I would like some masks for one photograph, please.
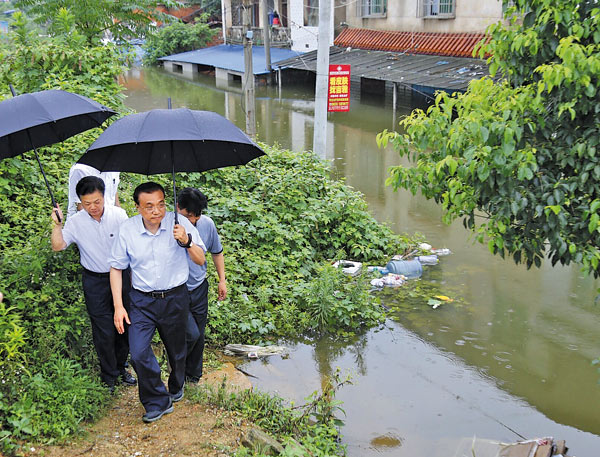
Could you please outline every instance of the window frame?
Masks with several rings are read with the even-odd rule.
[[[357,16],[363,18],[387,18],[387,0],[357,0]],[[375,3],[380,3],[380,5],[375,5],[380,7],[381,11],[379,12],[373,12],[374,8],[373,5]]]

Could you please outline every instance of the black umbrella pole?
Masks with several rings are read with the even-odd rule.
[[[34,148],[34,153],[45,181],[45,183],[49,192],[52,204],[53,207],[58,209],[58,206],[56,202],[52,192],[43,167],[38,155],[37,150],[38,149]],[[62,222],[61,219],[60,215],[56,211],[56,215],[59,222]]]
[[[173,168],[172,175],[173,185],[174,205],[175,220],[175,224],[178,224],[178,220],[177,203],[177,196],[176,189],[175,176],[174,165]]]

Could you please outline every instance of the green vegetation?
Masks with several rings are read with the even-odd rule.
[[[382,132],[377,139],[382,145],[391,140],[401,154],[413,159],[414,167],[393,167],[388,182],[396,188],[402,187],[434,199],[445,208],[445,222],[464,217],[465,227],[475,232],[478,241],[487,242],[491,252],[539,267],[544,256],[550,258],[553,264],[581,263],[586,271],[600,277],[600,154],[597,127],[600,121],[598,82],[600,74],[600,9],[596,2],[577,0],[516,0],[507,10],[508,25],[494,24],[488,30],[492,40],[478,51],[480,56],[490,53],[490,71],[506,78],[497,83],[489,78],[472,82],[465,94],[438,93],[435,103],[425,112],[417,110],[401,122],[407,134]]]
[[[15,7],[21,8],[38,23],[48,27],[50,35],[62,35],[62,30],[58,19],[60,10],[66,10],[73,17],[75,30],[84,36],[88,43],[95,43],[104,37],[105,33],[110,33],[116,41],[125,41],[130,38],[137,38],[145,36],[154,29],[153,22],[157,20],[164,22],[173,20],[172,16],[161,13],[155,9],[159,5],[164,5],[168,7],[176,7],[180,2],[169,0],[164,1],[148,0],[88,0],[84,1],[76,0],[14,0]]]
[[[322,392],[313,392],[306,400],[305,404],[297,406],[287,405],[282,398],[259,392],[245,391],[237,394],[226,389],[226,378],[217,390],[206,384],[189,390],[186,397],[191,401],[205,404],[240,413],[242,417],[249,420],[257,426],[273,435],[282,443],[284,450],[281,455],[290,457],[309,455],[323,457],[345,455],[345,447],[339,443],[339,427],[344,423],[338,416],[345,413],[340,406],[341,402],[335,399],[335,394],[343,385],[351,383],[349,378],[343,379],[337,370],[325,383]],[[260,448],[250,449],[241,446],[234,455],[238,457],[261,457],[266,454]]]
[[[74,249],[62,255],[52,254],[49,243],[50,226],[48,222],[49,198],[44,188],[43,179],[32,153],[0,162],[0,288],[6,296],[0,310],[0,451],[13,452],[17,440],[61,439],[76,430],[81,422],[96,417],[108,397],[99,382],[89,326],[79,282],[77,253]],[[116,79],[123,69],[114,47],[80,47],[80,37],[72,28],[72,18],[67,14],[61,15],[65,33],[53,40],[42,40],[29,33],[23,14],[16,13],[14,23],[15,29],[10,35],[11,45],[0,50],[0,98],[9,97],[8,83],[12,83],[20,93],[46,89],[64,89],[90,97],[118,111],[123,112],[122,97]],[[96,129],[49,148],[41,148],[40,155],[60,202],[65,202],[69,166],[100,132]]]
[[[404,250],[410,242],[373,220],[360,193],[329,177],[328,164],[307,153],[294,153],[264,146],[268,156],[252,162],[249,166],[197,174],[178,174],[178,186],[196,185],[209,195],[209,213],[218,225],[225,248],[230,294],[226,301],[211,308],[209,323],[209,343],[258,343],[283,337],[328,332],[344,336],[381,322],[383,316],[377,300],[366,292],[366,282],[356,278],[349,278],[328,266],[329,259],[344,257],[383,263],[386,254]],[[50,204],[38,166],[32,153],[0,161],[0,288],[6,296],[0,311],[0,450],[13,453],[22,440],[61,440],[74,431],[82,421],[95,418],[109,397],[100,384],[87,316],[80,284],[80,269],[76,248],[54,254],[50,247]],[[29,34],[24,16],[16,15],[14,31],[10,34],[11,45],[0,50],[0,100],[10,96],[7,83],[11,83],[21,92],[60,88],[87,96],[121,113],[126,113],[117,79],[124,67],[119,54],[113,46],[81,46],[85,41],[75,28],[73,17],[67,10],[59,12],[62,33],[46,40]],[[59,204],[66,207],[68,170],[101,131],[96,129],[38,151]],[[122,175],[121,200],[131,216],[133,212],[132,189],[148,177],[137,175]],[[155,178],[170,185],[168,175]]]
[[[209,28],[206,23],[208,15],[203,15],[201,19],[190,25],[179,22],[166,26],[160,29],[148,38],[143,46],[145,52],[144,59],[144,65],[152,65],[156,64],[158,58],[169,55],[202,48],[206,46],[218,32],[218,30]]]

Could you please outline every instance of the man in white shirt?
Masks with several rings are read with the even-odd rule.
[[[101,379],[112,391],[115,385],[120,381],[128,385],[135,385],[137,380],[125,369],[129,350],[127,335],[118,333],[113,325],[114,309],[109,275],[110,267],[108,259],[112,246],[117,238],[120,224],[128,218],[124,210],[115,206],[105,205],[104,195],[105,189],[104,181],[99,176],[86,176],[77,183],[76,190],[84,210],[75,214],[67,220],[63,230],[62,223],[58,221],[57,214],[64,220],[60,208],[53,209],[52,216],[54,225],[51,236],[52,250],[57,251],[65,250],[72,243],[77,244],[80,254],[80,261],[83,268],[82,283],[87,310],[91,321],[93,340],[100,364]],[[124,290],[124,302],[129,304],[129,280]]]
[[[80,200],[76,190],[76,186],[81,179],[87,176],[98,176],[104,181],[105,185],[104,199],[107,206],[120,206],[118,198],[118,187],[120,180],[120,172],[102,172],[90,166],[84,164],[76,163],[71,168],[69,172],[68,208],[67,217],[70,217],[82,209]]]

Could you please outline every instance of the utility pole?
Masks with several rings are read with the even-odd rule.
[[[244,28],[244,58],[245,66],[243,87],[246,118],[246,133],[253,138],[256,134],[255,111],[254,80],[252,54],[252,43],[253,33],[251,27],[250,12],[252,4],[250,0],[243,0],[244,12],[243,10]]]
[[[262,0],[262,16],[263,24],[264,46],[266,69],[268,71],[267,82],[270,85],[272,82],[272,74],[270,48],[270,26],[268,18],[268,4],[267,0]]]
[[[225,0],[221,0],[222,21],[222,25],[223,33],[222,31],[224,45],[225,44],[227,44],[227,36],[226,32],[227,28],[226,23],[227,25],[227,11],[225,5]]]
[[[319,157],[326,157],[327,135],[327,107],[329,60],[329,46],[331,31],[331,6],[332,0],[319,0],[319,26],[317,56],[317,69],[315,95],[315,104],[314,127],[313,150]]]

